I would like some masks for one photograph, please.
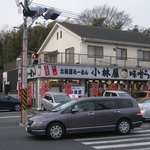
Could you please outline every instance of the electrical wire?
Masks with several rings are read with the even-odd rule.
[[[75,19],[77,19],[78,20],[80,16],[81,15],[70,11],[69,11],[61,9],[55,7],[57,10],[62,12],[61,16],[70,18]],[[49,6],[37,3],[33,2],[32,4],[36,6],[37,6],[37,5],[42,7],[51,8]],[[54,8],[54,7],[53,6],[53,8]],[[80,20],[81,20],[81,19],[80,18]]]

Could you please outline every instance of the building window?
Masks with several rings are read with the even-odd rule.
[[[65,52],[65,63],[74,64],[74,47],[73,47],[66,49]]]
[[[57,41],[59,38],[59,32],[57,32]]]
[[[60,38],[62,38],[62,31],[60,31]]]
[[[44,57],[45,62],[50,63],[57,63],[58,50],[54,51],[53,51],[45,54]]]
[[[148,51],[140,50],[139,49],[137,53],[138,57],[138,60],[145,61],[150,61],[150,52]]]
[[[127,60],[127,49],[117,48],[116,49],[116,55],[118,60]]]
[[[87,51],[88,57],[93,58],[102,58],[103,56],[103,47],[98,46],[94,46],[88,45],[88,53]]]

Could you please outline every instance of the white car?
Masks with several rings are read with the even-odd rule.
[[[143,117],[143,120],[148,119],[150,119],[150,98],[146,98],[148,99],[145,99],[139,102],[138,104],[141,110],[141,113]]]
[[[41,107],[42,112],[44,110],[45,110],[49,111],[53,109],[53,108],[59,104],[65,102],[63,101],[67,101],[71,99],[70,98],[67,94],[59,92],[55,93],[57,92],[46,92],[43,97]]]
[[[132,97],[129,95],[130,94],[124,91],[119,91],[113,90],[115,91],[111,90],[105,90],[103,94],[104,97]]]

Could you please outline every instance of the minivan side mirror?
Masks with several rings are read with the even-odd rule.
[[[71,112],[74,113],[78,112],[78,109],[77,108],[73,108]]]

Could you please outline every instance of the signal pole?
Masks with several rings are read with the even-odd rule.
[[[24,20],[23,33],[23,43],[22,47],[23,45],[22,58],[22,68],[21,66],[22,72],[21,70],[22,74],[22,91],[21,106],[21,124],[25,125],[25,124],[27,120],[27,18],[28,17],[24,16]],[[24,0],[24,6],[26,10],[28,7],[28,0]]]

